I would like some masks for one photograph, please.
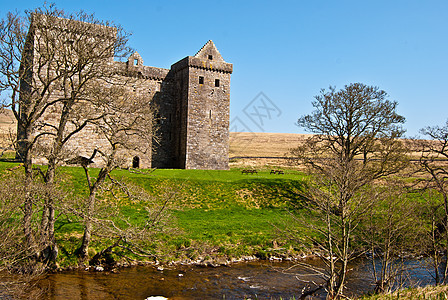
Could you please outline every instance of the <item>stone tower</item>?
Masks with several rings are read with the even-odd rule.
[[[170,68],[174,74],[175,92],[177,105],[175,114],[179,129],[176,144],[177,167],[189,169],[228,169],[229,135],[230,82],[230,78],[233,68],[232,64],[226,63],[212,41],[210,40],[201,48],[195,56],[188,56],[175,64]]]

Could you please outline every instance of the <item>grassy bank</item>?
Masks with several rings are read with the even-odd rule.
[[[265,258],[272,256],[286,256],[299,254],[301,250],[294,247],[281,230],[291,223],[291,207],[300,207],[301,203],[300,195],[304,188],[304,175],[294,170],[286,170],[284,175],[270,174],[270,169],[259,169],[257,174],[243,175],[240,168],[226,171],[184,170],[156,170],[152,172],[131,172],[127,170],[114,170],[111,177],[124,183],[133,190],[144,189],[151,197],[151,201],[158,205],[168,199],[167,231],[160,233],[153,240],[142,243],[146,250],[156,255],[156,260],[166,263],[173,261],[204,261],[220,259],[236,259],[246,256]],[[58,262],[60,266],[64,267],[77,264],[75,250],[79,247],[83,230],[82,222],[78,217],[64,212],[59,217],[56,223],[56,236],[60,251]],[[105,213],[114,211],[112,218],[118,223],[122,220],[134,224],[144,224],[147,213],[148,201],[131,199],[115,193],[114,197],[102,195],[98,204]],[[88,193],[83,169],[75,167],[60,167],[58,177],[67,199],[69,203],[81,203]],[[5,175],[23,171],[16,162],[0,162],[0,172]],[[107,246],[110,241],[98,238],[92,243],[90,255],[93,255]],[[91,169],[93,177],[97,173],[98,169]]]
[[[241,169],[235,168],[227,171],[181,170],[157,170],[153,171],[139,170],[116,170],[112,172],[112,178],[126,184],[131,191],[137,194],[142,190],[146,191],[150,197],[145,199],[125,197],[125,192],[103,193],[98,198],[98,209],[111,220],[123,228],[130,224],[141,226],[147,219],[147,208],[155,207],[167,202],[166,230],[158,232],[148,240],[141,241],[140,246],[153,256],[143,258],[126,252],[126,257],[143,261],[158,261],[165,265],[174,262],[202,263],[206,265],[241,259],[245,257],[265,259],[271,257],[288,257],[302,254],[308,250],[299,248],[300,242],[294,242],[285,234],[296,216],[305,219],[308,223],[317,222],[318,218],[303,207],[304,201],[301,197],[306,188],[306,176],[299,171],[283,168],[284,175],[270,174],[271,168],[258,168],[258,174],[242,174]],[[75,252],[80,245],[83,232],[82,219],[66,210],[59,210],[55,226],[59,254],[57,262],[61,268],[75,266],[79,263]],[[72,207],[81,206],[88,193],[83,169],[76,167],[60,167],[58,171],[59,188],[65,196],[64,205]],[[446,299],[446,290],[421,292],[417,289],[384,296],[372,296],[365,299]],[[90,258],[113,243],[112,239],[95,235],[89,252]],[[23,170],[18,163],[4,161],[0,162],[0,176],[5,178],[13,174],[20,174]],[[298,231],[294,237],[298,238],[317,234],[305,226],[299,226],[293,228]],[[412,197],[412,202],[424,201],[420,194],[408,193],[407,198]],[[91,169],[91,176],[95,177],[99,169]],[[120,258],[116,251],[114,258]]]
[[[359,299],[363,300],[414,300],[412,299],[421,300],[444,300],[448,299],[448,285],[442,285],[440,286],[428,286],[420,288],[403,289],[390,294],[378,295],[366,296]]]

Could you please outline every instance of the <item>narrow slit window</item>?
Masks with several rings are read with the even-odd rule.
[[[212,119],[212,111],[210,109],[209,114],[209,119]]]
[[[199,76],[199,84],[204,84],[204,77],[203,76]]]
[[[219,79],[215,79],[215,87],[219,87],[220,85],[220,80]]]

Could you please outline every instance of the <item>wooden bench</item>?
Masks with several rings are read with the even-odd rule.
[[[271,169],[270,174],[278,174],[276,175],[284,174],[284,171],[282,170],[272,170]]]
[[[243,174],[258,174],[257,170],[249,169],[245,169],[240,172]]]

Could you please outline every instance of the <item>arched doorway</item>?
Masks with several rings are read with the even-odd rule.
[[[138,156],[134,156],[136,157],[133,157],[132,164],[132,168],[139,168],[140,166],[140,158]]]

